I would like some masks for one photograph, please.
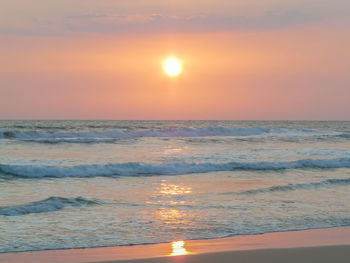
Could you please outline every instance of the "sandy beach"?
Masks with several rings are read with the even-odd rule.
[[[103,262],[155,262],[192,262],[194,263],[205,262],[263,262],[335,262],[339,263],[348,261],[350,257],[350,227],[335,228],[271,233],[259,235],[239,236],[217,239],[181,241],[174,245],[174,243],[167,243],[150,245],[127,246],[84,249],[57,250],[36,252],[8,253],[0,254],[0,262],[7,263],[23,262],[32,263],[37,262],[46,263],[57,263],[61,262],[72,263]]]
[[[205,253],[196,255],[192,255],[175,257],[168,257],[145,259],[118,261],[111,261],[109,262],[128,263],[164,263],[168,262],[201,263],[210,263],[215,262],[228,263],[232,262],[243,263],[248,262],[253,263],[257,262],[262,263],[280,262],[291,263],[299,262],[300,263],[328,263],[330,262],[345,263],[349,262],[350,252],[350,245],[344,246],[335,246],[313,247],[294,248],[276,249],[266,249],[243,251],[234,251],[211,253]]]

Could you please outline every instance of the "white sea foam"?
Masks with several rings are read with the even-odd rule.
[[[60,210],[67,207],[81,207],[90,205],[94,205],[98,204],[98,202],[91,200],[86,199],[82,197],[73,198],[53,197],[49,197],[49,198],[42,200],[21,205],[10,206],[0,207],[0,215],[7,216],[16,216],[34,213],[52,212]]]
[[[126,163],[99,165],[60,166],[46,166],[24,165],[0,165],[1,172],[27,178],[36,178],[51,177],[55,178],[68,177],[98,177],[129,176],[175,175],[197,173],[205,173],[217,171],[248,170],[275,170],[292,169],[315,168],[321,169],[340,168],[350,168],[350,158],[339,158],[335,159],[302,159],[297,161],[275,162],[238,162],[216,163],[197,163],[175,162],[166,162],[158,164],[130,162]]]
[[[0,138],[5,139],[15,139],[23,141],[27,141],[45,143],[60,143],[64,142],[69,143],[103,143],[114,142],[121,139],[128,139],[146,137],[171,138],[172,137],[200,137],[233,136],[247,137],[248,136],[302,136],[325,135],[339,135],[337,132],[321,131],[309,129],[291,129],[279,128],[257,127],[244,128],[238,127],[230,127],[216,126],[214,127],[192,128],[185,127],[173,128],[154,130],[150,129],[146,130],[131,130],[127,131],[119,130],[97,131],[85,132],[54,132],[32,131],[0,131]],[[340,136],[347,137],[344,134]]]

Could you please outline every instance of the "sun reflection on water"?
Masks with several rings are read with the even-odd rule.
[[[177,184],[172,184],[162,183],[161,185],[160,194],[167,196],[168,195],[181,195],[188,194],[192,193],[192,189],[191,187],[176,185]]]
[[[184,246],[185,244],[185,242],[181,240],[180,241],[176,241],[172,242],[171,247],[172,245],[172,251],[170,255],[172,256],[176,256],[189,254],[189,253]]]

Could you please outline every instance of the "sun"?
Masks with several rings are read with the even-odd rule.
[[[180,73],[182,68],[181,69],[181,64],[178,59],[174,58],[170,58],[165,61],[163,67],[164,65],[164,70],[167,75],[172,76],[176,76]]]

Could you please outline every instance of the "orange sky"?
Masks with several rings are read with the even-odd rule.
[[[169,1],[167,6],[163,1],[151,1],[151,6],[138,5],[135,0],[121,6],[112,1],[86,1],[85,8],[81,8],[82,1],[73,1],[72,6],[66,1],[56,2],[56,9],[45,10],[42,1],[38,1],[34,7],[30,5],[28,14],[23,13],[15,0],[9,4],[0,24],[0,119],[216,119],[350,119],[350,53],[348,49],[350,42],[347,16],[340,11],[348,3],[340,0],[335,1],[330,7],[321,0],[319,6],[305,5],[313,1],[287,1],[283,6],[277,1],[241,1],[241,6],[230,6],[230,1],[221,1],[223,5],[215,5],[210,1],[191,3]],[[172,78],[165,75],[162,66],[164,59],[173,54],[182,60],[183,71],[178,77]],[[235,15],[229,15],[228,8],[235,10]]]

